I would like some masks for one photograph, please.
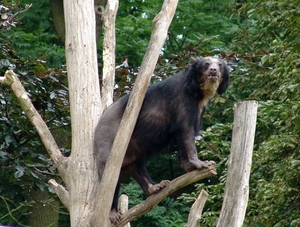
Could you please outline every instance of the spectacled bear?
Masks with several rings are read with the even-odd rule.
[[[164,180],[157,184],[153,183],[145,167],[146,163],[150,157],[159,153],[166,148],[173,141],[177,146],[180,165],[186,171],[191,171],[195,169],[207,168],[211,163],[207,161],[202,161],[198,159],[195,143],[195,137],[199,132],[202,122],[204,111],[210,100],[216,93],[220,94],[224,93],[228,86],[229,80],[229,69],[226,63],[220,59],[215,57],[194,58],[192,64],[183,71],[160,82],[149,87],[147,91],[131,138],[125,156],[121,169],[121,173],[126,173],[130,175],[138,182],[145,194],[149,196],[157,192],[169,184],[169,180]],[[102,174],[117,131],[125,108],[128,101],[129,95],[125,95],[109,107],[102,115],[95,132],[95,145],[94,149],[99,177],[101,179]],[[118,182],[113,201],[111,212],[110,219],[113,224],[117,224],[120,220],[120,215],[117,211],[117,204],[120,182]]]

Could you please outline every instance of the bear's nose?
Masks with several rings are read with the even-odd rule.
[[[210,68],[210,73],[213,75],[215,75],[217,72],[216,68]]]

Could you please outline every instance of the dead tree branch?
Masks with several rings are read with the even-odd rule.
[[[15,94],[22,109],[25,113],[28,118],[37,130],[51,158],[55,164],[59,166],[64,159],[64,157],[46,124],[42,118],[33,105],[27,93],[22,84],[17,76],[12,70],[7,70],[4,77],[0,77],[0,83],[10,86],[12,90]]]
[[[162,200],[166,197],[178,190],[188,185],[198,181],[202,179],[207,178],[213,176],[217,174],[215,171],[214,167],[212,165],[211,169],[194,170],[194,171],[185,174],[171,181],[171,183],[158,193],[151,196],[147,198],[144,202],[133,207],[123,214],[120,222],[118,226],[118,227],[122,227],[127,223],[136,218],[141,216],[146,213],[150,211]]]
[[[43,119],[33,105],[25,89],[16,74],[11,70],[7,70],[4,77],[0,77],[0,83],[4,84],[11,87],[12,91],[14,92],[21,107],[32,124],[36,129],[45,147],[51,158],[56,165],[59,171],[61,177],[64,179],[65,173],[65,168],[63,164],[66,159],[61,152],[55,140]],[[64,198],[62,198],[63,203],[68,207],[69,201],[65,200],[68,198],[68,191],[64,191]],[[58,188],[63,188],[62,186],[57,184]],[[63,193],[57,194],[59,195]]]
[[[203,209],[207,199],[209,195],[208,194],[205,190],[201,190],[201,192],[200,194],[192,206],[189,214],[188,219],[187,227],[194,227],[198,226],[198,224],[201,218],[202,212]]]

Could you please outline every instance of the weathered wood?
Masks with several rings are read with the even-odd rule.
[[[67,60],[68,82],[70,94],[70,104],[72,123],[72,151],[70,157],[65,158],[60,151],[56,143],[47,126],[32,104],[26,92],[18,78],[12,71],[8,71],[5,76],[0,78],[0,82],[10,85],[16,95],[21,106],[29,119],[36,128],[51,158],[57,166],[61,177],[63,178],[68,190],[58,184],[54,181],[50,181],[50,184],[58,194],[62,201],[70,211],[72,227],[81,226],[88,226],[92,210],[94,205],[95,189],[98,179],[95,162],[93,154],[93,134],[101,113],[100,108],[101,107],[98,74],[95,33],[95,20],[94,1],[90,0],[88,1],[64,1],[64,5],[66,24],[66,54]]]
[[[201,218],[202,212],[203,209],[207,199],[209,195],[208,194],[205,190],[202,189],[201,192],[196,200],[193,204],[189,213],[188,219],[188,223],[187,223],[186,227],[194,227],[198,226],[199,222]]]
[[[163,4],[162,9],[158,14],[153,21],[153,30],[150,41],[134,86],[132,91],[125,111],[118,131],[115,138],[110,155],[107,161],[105,169],[103,173],[96,199],[96,204],[97,210],[94,211],[94,226],[101,226],[105,227],[110,226],[109,218],[110,207],[106,204],[112,204],[113,194],[112,192],[115,190],[120,170],[130,138],[138,116],[145,94],[159,56],[162,47],[167,37],[168,29],[176,10],[178,0],[165,0]],[[97,220],[97,215],[99,213],[107,217],[102,220]]]
[[[103,72],[102,79],[102,90],[101,94],[102,98],[102,105],[105,111],[108,106],[112,104],[113,100],[113,96],[115,76],[115,47],[116,43],[115,30],[115,24],[116,16],[118,8],[118,0],[108,0],[106,9],[102,14],[104,29],[103,52],[103,65],[102,74]]]
[[[248,101],[235,104],[234,115],[234,122],[232,140],[227,175],[224,198],[221,213],[216,227],[241,227],[243,224],[247,206],[249,193],[249,180],[251,167],[253,146],[255,133],[257,112],[257,107],[258,105],[256,101]]]
[[[50,179],[48,182],[49,185],[54,191],[61,201],[66,207],[68,210],[70,206],[69,192],[61,185],[57,183],[54,179]]]
[[[128,206],[129,200],[127,195],[123,194],[119,197],[118,204],[118,211],[123,214],[124,213],[127,211],[128,211]],[[130,223],[128,223],[123,227],[130,227]]]
[[[59,38],[62,43],[65,43],[65,27],[64,14],[63,1],[65,0],[50,0],[52,15],[53,24],[57,34]],[[94,0],[96,15],[96,40],[99,40],[100,34],[101,36],[102,24],[102,16],[98,9],[99,8],[106,5],[107,0]]]
[[[16,97],[21,107],[30,121],[36,129],[41,138],[42,142],[44,143],[45,147],[54,163],[58,166],[59,171],[61,166],[60,165],[64,158],[50,131],[41,116],[35,108],[30,99],[26,91],[21,82],[17,76],[12,70],[7,70],[4,77],[0,77],[0,83],[10,86]]]
[[[21,82],[17,76],[12,70],[7,70],[4,77],[0,77],[0,83],[10,86],[16,97],[22,109],[25,113],[27,117],[32,124],[36,129],[48,153],[53,161],[57,167],[60,175],[64,180],[66,176],[66,171],[65,167],[66,159],[61,152],[55,140],[47,126],[41,116],[35,108],[30,99],[26,91]],[[69,193],[60,185],[58,185],[54,180],[50,182],[56,184],[51,184],[49,185],[55,187],[55,192],[56,190],[59,192],[58,195],[64,205],[69,209]]]
[[[157,193],[147,198],[144,202],[133,207],[126,212],[122,215],[121,220],[118,226],[118,227],[122,227],[127,223],[136,218],[141,216],[146,213],[150,211],[162,200],[166,197],[178,190],[190,184],[198,181],[205,178],[210,177],[217,174],[215,171],[214,166],[211,166],[210,169],[195,170],[178,177],[176,179],[172,180],[170,184],[163,189]]]
[[[70,111],[72,123],[71,127],[72,131],[72,135],[71,154],[68,158],[68,163],[67,167],[68,175],[64,180],[70,196],[70,207],[69,207],[71,226],[74,227],[91,226],[89,221],[94,208],[94,203],[98,178],[93,151],[94,131],[101,115],[101,107],[100,90],[98,74],[97,49],[95,30],[95,13],[94,0],[76,1],[64,0],[64,11],[66,31],[65,48],[67,64],[69,94],[70,100]],[[97,216],[101,219],[101,212]]]

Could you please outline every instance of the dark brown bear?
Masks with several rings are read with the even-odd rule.
[[[132,176],[139,184],[147,196],[151,195],[157,192],[166,186],[170,181],[164,180],[157,184],[153,183],[145,167],[145,165],[151,156],[158,154],[168,146],[172,140],[177,146],[180,164],[185,171],[190,171],[196,169],[207,168],[210,163],[206,161],[202,161],[198,159],[197,151],[195,145],[195,137],[199,132],[202,122],[204,111],[210,100],[216,93],[220,94],[224,93],[228,86],[229,80],[229,69],[224,61],[214,57],[205,57],[201,58],[193,59],[193,63],[182,72],[170,77],[162,82],[153,85],[148,88],[141,110],[122,164],[121,173],[126,173]],[[95,153],[97,161],[97,166],[100,180],[125,108],[128,101],[129,95],[125,95],[108,108],[104,113],[101,118],[95,132]],[[120,215],[117,211],[117,202],[120,183],[118,183],[115,193],[110,218],[111,221],[114,225],[120,221]]]

